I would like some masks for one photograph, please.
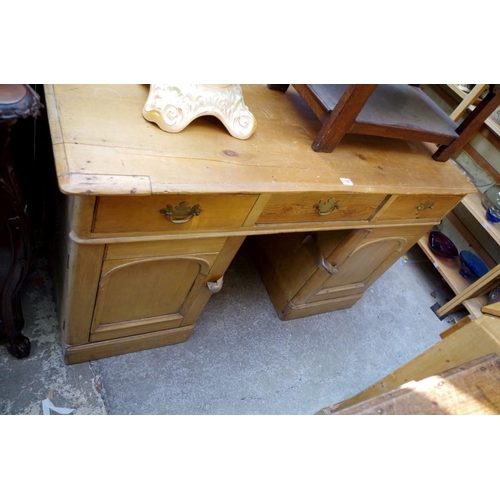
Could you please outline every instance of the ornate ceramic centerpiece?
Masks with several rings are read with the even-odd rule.
[[[176,133],[182,131],[192,120],[205,115],[212,115],[218,118],[224,125],[232,136],[239,139],[247,139],[254,133],[257,124],[255,118],[244,103],[241,86],[237,84],[184,84],[180,85],[168,84],[151,84],[148,98],[143,110],[143,115],[146,120],[156,123],[162,130]]]

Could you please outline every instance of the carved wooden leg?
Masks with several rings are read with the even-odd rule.
[[[14,169],[10,144],[9,129],[0,122],[0,333],[6,338],[8,352],[19,359],[28,356],[30,352],[30,340],[21,333],[24,325],[20,299],[20,289],[27,272],[30,256],[29,220],[24,210],[24,205]]]

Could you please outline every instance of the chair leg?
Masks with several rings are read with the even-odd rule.
[[[346,90],[334,108],[329,114],[323,124],[312,145],[312,149],[317,152],[332,152],[343,137],[351,128],[357,116],[377,86],[376,84],[372,84],[358,85],[352,84],[347,86]]]
[[[288,90],[289,86],[289,84],[268,84],[267,87],[268,89],[282,92],[286,92]]]
[[[500,92],[489,92],[473,112],[469,114],[465,120],[460,124],[456,131],[460,136],[449,144],[440,146],[433,156],[435,160],[444,162],[448,160],[462,149],[474,136],[478,131],[484,122],[500,105]]]

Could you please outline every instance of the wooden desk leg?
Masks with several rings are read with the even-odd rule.
[[[376,84],[361,85],[351,84],[347,88],[335,107],[329,114],[320,131],[313,142],[312,149],[317,152],[332,152],[337,145],[346,133],[348,133],[357,116],[377,86]]]
[[[24,207],[14,168],[10,144],[9,128],[0,122],[0,333],[7,338],[7,348],[10,354],[17,358],[24,358],[30,354],[30,340],[22,334],[24,323],[20,299],[20,289],[27,272],[30,256],[29,225],[28,218],[24,211]]]
[[[456,131],[460,136],[450,144],[440,146],[432,158],[438,161],[446,161],[455,155],[473,138],[484,122],[500,105],[500,91],[490,91],[477,107],[467,117],[459,126]]]

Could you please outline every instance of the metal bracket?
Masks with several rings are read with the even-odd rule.
[[[320,249],[315,239],[311,235],[307,235],[303,242],[304,245],[309,251],[312,255],[318,268],[322,269],[331,275],[336,275],[339,271],[337,266],[332,264],[327,261],[322,254]]]

